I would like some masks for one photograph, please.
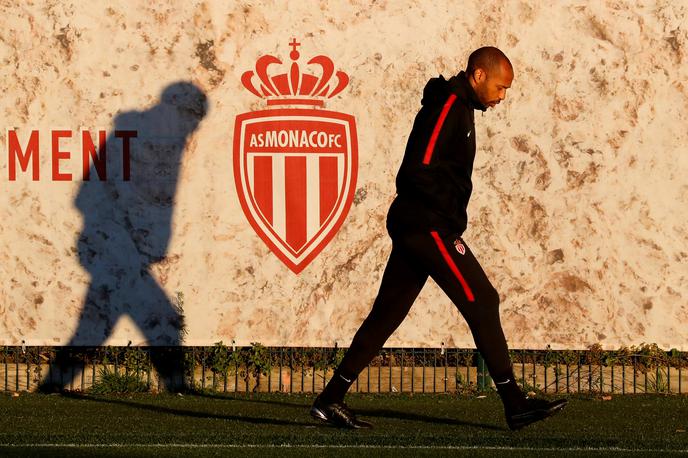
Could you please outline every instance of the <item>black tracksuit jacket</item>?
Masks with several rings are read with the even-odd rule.
[[[463,71],[448,80],[441,76],[430,80],[425,87],[421,103],[422,107],[416,117],[408,141],[404,157],[396,179],[397,196],[389,211],[387,225],[390,235],[394,238],[395,234],[422,232],[434,230],[445,236],[454,235],[459,236],[465,231],[467,224],[466,210],[472,190],[471,176],[476,149],[474,122],[474,109],[485,111],[487,107],[480,102]]]

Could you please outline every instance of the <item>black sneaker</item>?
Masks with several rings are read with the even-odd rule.
[[[568,400],[564,399],[553,401],[549,401],[542,399],[537,399],[526,399],[525,404],[522,409],[510,413],[506,413],[507,424],[511,430],[518,430],[532,423],[542,420],[559,412],[566,406]]]
[[[372,424],[357,419],[355,415],[343,402],[339,403],[326,403],[321,400],[319,395],[315,400],[310,410],[311,416],[316,419],[327,422],[338,427],[354,429],[372,428]]]

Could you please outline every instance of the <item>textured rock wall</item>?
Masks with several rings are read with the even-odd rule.
[[[597,342],[606,347],[650,342],[688,350],[688,154],[688,3],[684,2],[434,2],[351,1],[331,2],[156,2],[48,1],[0,2],[0,76],[1,145],[9,143],[7,129],[16,129],[24,146],[32,129],[40,132],[40,180],[22,171],[10,182],[7,146],[0,158],[0,344],[133,344],[260,342],[267,345],[347,345],[372,304],[391,245],[383,225],[394,191],[393,181],[425,81],[439,73],[449,76],[461,70],[471,49],[496,44],[510,56],[517,75],[505,103],[476,118],[478,148],[466,238],[501,294],[504,331],[512,347],[580,348]],[[356,197],[343,227],[322,253],[297,276],[272,254],[247,223],[237,197],[231,163],[234,116],[264,107],[263,102],[244,89],[239,77],[267,52],[286,59],[291,37],[299,39],[304,57],[325,54],[352,78],[346,91],[328,102],[327,108],[354,115],[358,125],[359,171]],[[122,157],[113,129],[139,125],[138,147],[174,159],[158,181],[141,180],[148,166],[133,159],[131,183],[121,182],[121,167],[108,165],[109,181],[81,183],[80,129],[107,129],[110,158]],[[436,286],[430,282],[389,344],[410,346],[473,345],[466,324]],[[191,81],[207,98],[208,112],[181,113],[161,93],[181,81]],[[74,175],[72,181],[53,181],[50,131],[69,128],[75,133],[59,144],[72,155],[59,166]],[[144,207],[137,198],[144,194],[150,199]]]

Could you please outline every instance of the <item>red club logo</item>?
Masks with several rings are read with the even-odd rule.
[[[292,39],[290,57],[292,61],[287,71],[270,76],[269,68],[282,68],[283,62],[270,54],[257,59],[255,71],[246,71],[241,78],[242,83],[252,94],[267,100],[267,109],[238,115],[235,120],[233,161],[236,189],[245,215],[256,232],[272,251],[295,273],[302,271],[332,239],[343,223],[352,202],[357,179],[358,157],[355,120],[353,116],[323,109],[325,100],[338,94],[348,85],[348,75],[340,70],[335,73],[332,59],[322,55],[314,57],[307,62],[306,70],[317,70],[304,72],[296,61],[301,57],[296,48],[301,44]]]
[[[454,245],[457,251],[462,255],[464,255],[466,251],[466,250],[465,246],[460,238],[458,238],[454,241]]]

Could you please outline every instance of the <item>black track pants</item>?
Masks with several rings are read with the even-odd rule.
[[[393,237],[393,248],[383,276],[379,292],[370,313],[357,332],[350,347],[337,370],[345,379],[353,380],[373,358],[406,316],[429,276],[436,282],[452,301],[468,323],[478,349],[483,356],[493,378],[502,379],[509,376],[511,368],[507,345],[501,326],[499,314],[499,296],[471,251],[462,239],[454,237],[441,237],[437,232],[426,232]]]

